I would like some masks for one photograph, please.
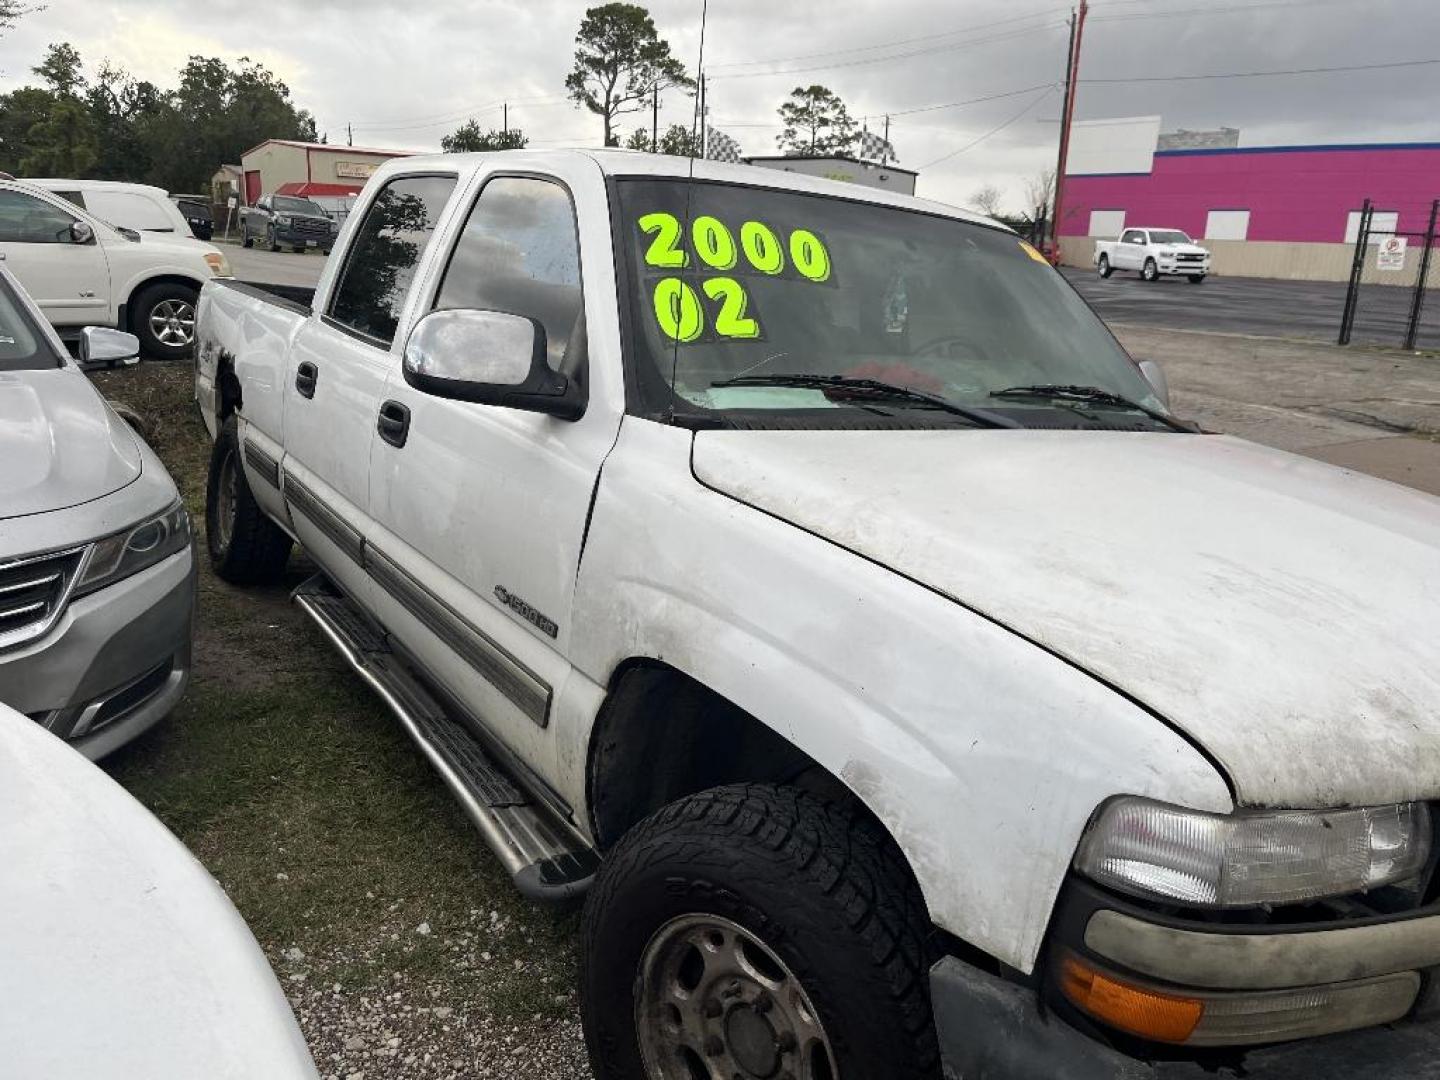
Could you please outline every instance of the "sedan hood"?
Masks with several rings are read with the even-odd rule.
[[[888,567],[998,622],[1138,699],[1189,735],[1220,762],[1243,805],[1325,807],[1440,796],[1440,499],[1225,436],[1012,430],[937,432],[698,432],[692,465],[700,482]]]
[[[57,510],[101,498],[135,481],[141,473],[141,454],[133,431],[108,405],[78,369],[68,366],[61,368],[0,373],[0,519]]]
[[[283,992],[255,940],[218,884],[171,833],[105,773],[33,721],[0,704],[0,900],[0,962],[0,1036],[6,1077],[124,1080],[316,1080],[316,1072]]]

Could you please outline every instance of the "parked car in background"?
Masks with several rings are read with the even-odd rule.
[[[11,709],[0,704],[0,848],[6,869],[0,876],[0,944],[0,1043],[4,1077],[69,1080],[316,1080],[317,1073],[283,991],[255,939],[220,886],[164,826],[109,776]]]
[[[52,325],[66,338],[77,338],[83,326],[108,326],[136,333],[147,353],[164,360],[189,356],[193,344],[196,297],[202,284],[215,277],[231,275],[229,263],[218,248],[186,236],[139,232],[127,227],[112,226],[59,195],[21,181],[0,181],[0,256]],[[165,200],[176,215],[179,209]]]
[[[203,195],[193,194],[172,194],[168,197],[179,208],[187,223],[192,234],[198,239],[208,241],[212,239],[214,228],[213,211],[209,198]]]
[[[580,952],[581,1012],[596,1078],[925,1078],[1073,1078],[1180,1079],[1232,1068],[1251,1078],[1434,1080],[1439,1053],[1440,875],[1434,853],[1440,755],[1440,499],[1225,436],[1204,434],[1170,413],[1161,389],[1039,252],[997,222],[922,199],[797,174],[616,150],[414,156],[379,167],[307,303],[223,281],[201,294],[196,391],[214,445],[207,491],[208,556],[233,584],[281,580],[293,541],[322,569],[294,598],[362,678],[379,692],[527,896],[560,901],[588,891]]]
[[[168,233],[180,237],[191,237],[195,235],[185,217],[163,188],[149,185],[110,181],[45,178],[24,178],[25,182],[57,194],[110,225],[145,233]]]
[[[1100,276],[1108,278],[1116,270],[1137,271],[1145,281],[1156,281],[1162,276],[1185,276],[1190,283],[1200,284],[1209,272],[1210,252],[1192,241],[1186,233],[1172,229],[1126,228],[1115,241],[1096,241],[1094,261]]]
[[[189,519],[172,479],[150,449],[101,396],[5,268],[0,263],[0,700],[94,759],[105,755],[161,720],[183,696],[189,676],[197,575]],[[130,362],[138,357],[138,338],[114,329],[87,327],[80,341],[81,363]]]
[[[288,246],[298,253],[313,247],[329,253],[339,230],[338,224],[325,210],[308,198],[283,195],[264,195],[253,205],[240,210],[240,230],[242,245],[248,248],[258,242],[273,252]]]

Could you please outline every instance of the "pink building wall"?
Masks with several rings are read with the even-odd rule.
[[[1126,225],[1179,228],[1198,238],[1203,237],[1208,211],[1221,209],[1250,210],[1248,240],[1315,243],[1344,243],[1347,215],[1369,197],[1377,210],[1399,212],[1398,230],[1425,230],[1432,200],[1440,196],[1440,144],[1292,147],[1213,150],[1157,151],[1149,174],[1067,175],[1060,231],[1063,236],[1087,236],[1092,209],[1124,210]]]

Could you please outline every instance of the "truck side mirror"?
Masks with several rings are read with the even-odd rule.
[[[1138,365],[1142,374],[1150,384],[1155,394],[1166,408],[1170,408],[1168,380],[1162,368],[1156,361],[1150,359],[1138,360]]]
[[[483,310],[446,310],[429,313],[416,324],[406,343],[402,372],[407,383],[418,390],[439,397],[544,413],[568,420],[578,420],[585,410],[585,396],[578,382],[550,368],[547,362],[546,335],[543,326],[532,318],[503,312]]]
[[[139,362],[140,341],[134,334],[106,327],[89,326],[82,329],[78,350],[80,366],[87,368],[134,364]]]
[[[94,231],[88,223],[80,220],[74,220],[69,227],[69,240],[76,244],[88,244],[94,240]]]

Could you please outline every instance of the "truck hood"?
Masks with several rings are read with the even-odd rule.
[[[0,1038],[7,1076],[115,1080],[203,1077],[219,1080],[315,1080],[316,1073],[287,1001],[259,946],[218,884],[165,827],[99,768],[26,717],[0,704],[0,864],[8,869],[0,878],[0,963]]]
[[[1209,254],[1208,249],[1192,243],[1193,244],[1163,244],[1158,246],[1168,251],[1173,251],[1178,254]]]
[[[1013,431],[932,432],[700,432],[694,439],[693,468],[699,482],[895,570],[1026,637],[1135,698],[1189,735],[1222,765],[1241,805],[1326,807],[1440,796],[1440,500],[1415,491],[1220,435]]]
[[[110,407],[77,368],[69,367],[0,373],[0,493],[0,519],[57,510],[101,498],[135,481],[142,471],[142,459],[134,432]]]

